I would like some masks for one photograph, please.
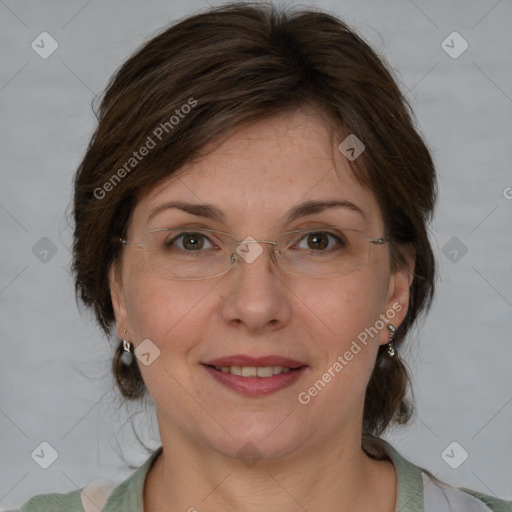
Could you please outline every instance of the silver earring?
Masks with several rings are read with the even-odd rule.
[[[123,332],[123,337],[122,342],[123,352],[121,355],[121,359],[124,364],[128,366],[131,365],[133,358],[132,351],[131,353],[131,348],[132,344],[126,340],[125,341],[124,337],[126,333],[126,327]]]
[[[390,332],[389,339],[389,341],[387,345],[387,352],[389,356],[391,358],[395,356],[395,352],[394,343],[393,343],[396,331],[397,330],[394,325],[388,323],[387,327]]]

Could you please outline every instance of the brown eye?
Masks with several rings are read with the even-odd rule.
[[[190,249],[194,250],[202,248],[204,243],[202,235],[194,234],[195,233],[192,233],[188,234],[180,235],[183,240],[183,245],[186,249]]]
[[[198,233],[192,232],[187,233],[182,233],[178,235],[171,239],[165,240],[165,246],[169,248],[175,247],[180,250],[190,252],[201,250],[205,247],[205,241],[211,244],[209,240],[205,235]],[[206,247],[207,249],[212,247]]]
[[[323,249],[329,246],[329,242],[328,238],[325,233],[312,233],[307,236],[308,240],[308,246],[312,249]]]
[[[344,244],[343,240],[338,236],[328,232],[310,232],[303,237],[299,243],[298,247],[302,249],[307,249],[319,252],[327,252],[326,249],[333,249],[336,245],[343,246]],[[300,246],[300,243],[304,241],[306,242],[307,246]],[[331,242],[332,239],[335,242]]]

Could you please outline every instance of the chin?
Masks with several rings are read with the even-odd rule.
[[[308,437],[300,425],[294,425],[291,420],[285,427],[287,420],[283,421],[283,416],[277,421],[256,421],[253,416],[252,421],[240,421],[228,428],[229,434],[222,430],[215,435],[210,435],[206,432],[207,443],[211,448],[224,456],[230,458],[238,458],[243,462],[247,460],[254,462],[261,459],[270,460],[283,458],[297,450],[306,442]],[[280,422],[283,428],[279,428]]]

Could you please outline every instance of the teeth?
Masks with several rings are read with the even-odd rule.
[[[247,367],[233,366],[231,367],[223,366],[221,367],[214,367],[218,370],[225,373],[230,373],[234,375],[245,377],[270,377],[282,373],[286,373],[290,371],[290,368],[277,366],[259,367]]]
[[[257,374],[257,368],[255,367],[242,367],[241,370],[241,376],[246,377],[255,377]]]

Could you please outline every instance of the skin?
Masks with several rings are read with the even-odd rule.
[[[396,475],[392,462],[371,460],[361,449],[362,420],[365,391],[375,363],[378,347],[388,342],[389,333],[385,327],[306,406],[297,401],[298,392],[307,390],[351,345],[356,336],[399,302],[402,308],[391,321],[396,327],[405,319],[414,263],[408,256],[409,269],[391,272],[388,245],[372,246],[369,263],[351,274],[321,280],[284,274],[271,263],[266,243],[263,254],[250,264],[244,262],[221,277],[197,281],[166,280],[147,271],[140,249],[124,248],[122,258],[109,274],[118,334],[136,345],[149,338],[161,352],[150,366],[138,365],[155,404],[164,451],[147,474],[144,497],[144,511],[244,511],[349,510],[395,510]],[[130,220],[127,239],[138,243],[147,230],[170,226],[176,221],[202,222],[205,227],[231,232],[241,241],[248,235],[260,240],[273,240],[281,232],[308,227],[313,221],[328,224],[341,216],[373,238],[384,235],[383,217],[374,195],[356,182],[345,158],[337,148],[342,139],[330,133],[321,114],[303,108],[242,127],[209,154],[185,167],[179,177],[163,181],[138,201]],[[200,363],[232,354],[259,356],[272,354],[297,359],[310,367],[294,385],[263,397],[244,397],[216,382]],[[353,202],[365,213],[365,218],[346,208],[332,208],[285,225],[281,220],[290,207],[307,200],[335,198]],[[203,219],[172,208],[148,221],[151,210],[163,203],[177,199],[193,203],[211,203],[226,213],[225,223]],[[248,442],[257,448],[260,458],[256,464],[248,468],[236,454]]]

